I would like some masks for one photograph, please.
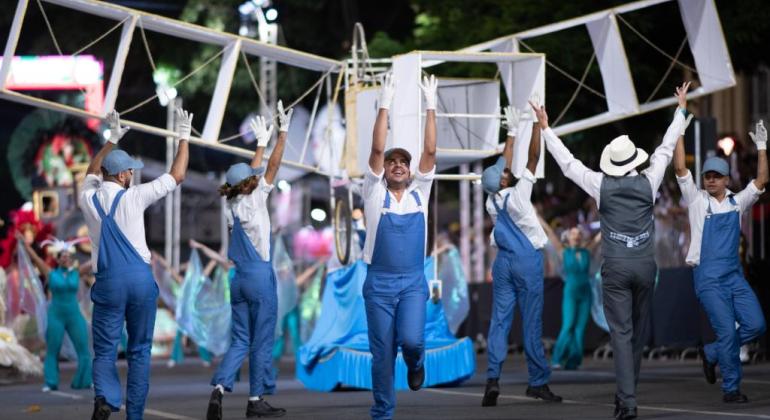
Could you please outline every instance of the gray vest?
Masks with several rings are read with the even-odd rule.
[[[653,201],[651,185],[648,179],[644,175],[615,177],[605,175],[602,181],[600,193],[600,215],[602,239],[602,253],[604,257],[640,258],[654,256],[654,236]]]

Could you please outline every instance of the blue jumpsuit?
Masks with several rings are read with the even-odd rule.
[[[231,331],[231,344],[211,381],[211,385],[222,385],[226,391],[231,392],[240,367],[247,355],[249,356],[249,368],[250,396],[255,397],[274,392],[275,385],[272,373],[272,350],[274,341],[277,313],[277,298],[276,279],[271,262],[262,259],[244,231],[239,218],[233,212],[233,224],[227,257],[235,263],[235,273],[230,283],[230,295],[232,316]]]
[[[703,347],[709,363],[718,363],[723,378],[722,389],[725,393],[739,391],[742,373],[739,352],[740,346],[755,339],[764,333],[766,327],[763,313],[756,296],[744,277],[739,258],[740,227],[739,210],[732,195],[728,197],[735,210],[725,213],[713,214],[709,203],[702,236],[700,262],[694,269],[695,279],[695,292],[707,314],[718,340]],[[736,321],[740,324],[739,329],[734,328]]]
[[[487,379],[496,379],[500,378],[501,368],[507,354],[509,334],[515,306],[518,300],[523,321],[523,336],[530,386],[535,387],[547,384],[551,376],[541,339],[544,284],[543,277],[543,255],[541,250],[535,249],[531,242],[511,218],[507,210],[508,198],[506,194],[502,210],[494,199],[492,201],[498,213],[493,233],[498,250],[492,269],[493,283],[493,307],[488,336],[488,360]]]
[[[79,273],[76,269],[68,270],[58,268],[51,271],[48,280],[48,287],[52,296],[48,310],[46,336],[46,343],[47,347],[44,368],[45,385],[52,389],[58,389],[59,379],[58,358],[65,332],[69,335],[77,354],[78,363],[76,372],[71,383],[72,389],[82,389],[92,387],[92,358],[89,348],[89,340],[86,321],[81,313],[77,298],[80,279]]]
[[[552,365],[559,365],[569,370],[576,369],[580,366],[583,356],[583,341],[585,330],[591,311],[591,286],[589,281],[590,253],[586,248],[565,248],[563,252],[564,282],[562,312],[562,326],[553,350],[552,359]]]
[[[105,213],[95,194],[92,200],[101,220],[96,282],[91,291],[91,298],[94,304],[92,318],[94,356],[93,375],[96,397],[103,397],[114,412],[120,409],[122,398],[120,381],[116,365],[117,349],[125,322],[128,335],[127,359],[128,365],[126,411],[128,420],[142,419],[149,386],[150,363],[153,332],[159,289],[153,277],[150,265],[145,262],[121,231],[114,219],[115,210],[126,190],[121,190],[114,199],[109,214]]]
[[[420,198],[415,190],[410,194],[420,208],[418,212],[400,215],[389,213],[391,199],[388,191],[384,201],[383,212],[378,225],[372,258],[363,287],[368,328],[369,343],[372,356],[372,385],[374,402],[371,412],[372,419],[392,419],[395,403],[394,368],[399,345],[408,370],[413,372],[422,368],[424,357],[424,335],[426,308],[428,293],[424,272],[425,240],[425,221]],[[402,199],[411,199],[407,195]]]

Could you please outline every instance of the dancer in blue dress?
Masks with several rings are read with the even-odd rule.
[[[71,383],[72,389],[83,389],[92,387],[92,358],[89,348],[88,325],[80,309],[77,296],[82,276],[90,271],[90,263],[84,264],[78,267],[73,256],[75,252],[74,242],[67,242],[56,239],[49,241],[48,252],[56,257],[57,267],[52,269],[23,238],[20,233],[17,233],[18,243],[22,244],[43,278],[47,283],[51,298],[47,313],[46,344],[46,355],[44,365],[44,374],[45,384],[42,391],[58,390],[59,384],[59,372],[58,359],[65,333],[69,336],[77,355],[77,369]]]

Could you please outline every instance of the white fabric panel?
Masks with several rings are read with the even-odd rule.
[[[499,83],[495,81],[472,79],[440,79],[440,86],[438,90],[438,113],[467,114],[489,114],[500,115]],[[494,118],[437,117],[437,147],[449,149],[494,149],[498,144],[500,119]]]
[[[732,66],[719,19],[713,0],[679,0],[679,6],[691,50],[694,57],[699,79],[703,87],[707,90],[715,90],[735,85],[735,80]]]
[[[513,62],[498,62],[497,64],[501,79],[505,87],[505,91],[509,102],[511,102],[511,94],[513,87]],[[489,49],[494,52],[499,52],[518,53],[518,43],[515,38],[511,38],[493,46]]]
[[[604,17],[586,24],[601,72],[608,109],[611,113],[622,114],[638,113],[638,102],[626,55],[616,20],[614,15],[609,14]]]
[[[368,161],[371,150],[373,131],[374,125],[379,107],[378,99],[379,91],[379,87],[359,91],[356,96],[356,112],[357,136],[356,140],[357,154],[357,172],[364,175],[368,170]],[[392,131],[389,130],[388,135],[387,144],[392,144]]]
[[[418,85],[421,75],[421,57],[419,53],[413,53],[399,56],[393,58],[393,75],[395,79],[395,93],[390,113],[391,131],[392,135],[388,140],[386,148],[397,147],[406,149],[412,156],[411,168],[412,173],[416,173],[423,146],[423,127],[420,115],[423,108],[422,92]]]

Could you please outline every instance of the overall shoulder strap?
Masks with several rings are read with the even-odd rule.
[[[118,204],[125,193],[126,191],[127,190],[123,189],[122,190],[118,192],[114,199],[112,204],[111,207],[109,215],[110,218],[113,218]]]
[[[101,219],[103,219],[107,217],[103,208],[99,202],[98,198],[97,200],[97,195],[98,191],[97,189],[92,196],[92,201],[95,207],[100,218]]]

